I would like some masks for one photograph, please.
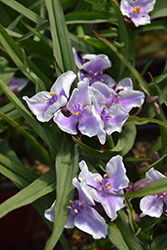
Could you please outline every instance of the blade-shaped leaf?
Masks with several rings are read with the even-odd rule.
[[[50,86],[51,82],[50,81],[35,65],[29,58],[26,58],[26,56],[24,52],[14,41],[8,34],[2,26],[0,24],[0,40],[3,46],[8,54],[9,55],[16,65],[22,72],[26,77],[36,84],[37,91],[40,91],[45,90],[45,86],[46,85],[46,86]],[[44,85],[43,81],[41,80],[42,78],[45,82],[45,85]],[[38,74],[38,75],[36,74],[37,72]]]
[[[57,195],[55,207],[55,215],[53,232],[51,236],[46,245],[46,246],[45,250],[48,250],[53,249],[61,234],[63,229],[69,212],[67,208],[70,199],[72,199],[74,190],[74,186],[72,184],[72,179],[77,175],[78,167],[78,150],[76,144],[75,146],[71,139],[72,138],[66,137],[64,141],[63,145],[57,156],[56,161],[56,171]]]
[[[24,16],[38,24],[42,24],[48,21],[31,10],[27,8],[18,2],[13,0],[2,0],[0,1],[7,5],[11,8],[18,12]]]
[[[120,244],[118,234],[120,237],[121,241],[124,245],[122,246],[128,246],[125,249],[133,250],[143,250],[143,249],[137,239],[132,233],[129,227],[128,220],[127,222],[127,217],[124,211],[123,210],[119,210],[121,211],[118,211],[118,218],[116,219],[114,223],[117,226],[115,226],[117,234],[117,236],[114,232],[114,229],[112,223],[110,227],[110,223],[109,225],[109,231],[108,235],[110,239],[114,244],[114,245],[118,246],[118,249],[125,250]]]
[[[47,134],[41,125],[34,119],[30,113],[24,106],[21,102],[16,96],[2,80],[0,78],[0,86],[8,97],[13,104],[18,110],[20,113],[36,132],[46,143],[50,148],[51,149],[54,151],[54,146],[55,145],[49,141],[51,140],[49,139]],[[51,133],[52,139],[52,141],[55,137],[55,139],[54,143],[55,143],[56,139],[56,136],[52,134]],[[56,145],[56,149],[57,151],[57,147]],[[58,144],[60,143],[59,141]]]
[[[70,70],[74,71],[76,74],[76,68],[74,58],[72,51],[71,45],[68,32],[63,13],[61,5],[59,0],[46,0],[46,6],[48,11],[50,23],[51,32],[53,43],[53,45],[54,57],[58,66],[61,70],[63,72]]]
[[[56,185],[55,170],[53,169],[43,175],[37,179],[35,181],[12,197],[4,202],[0,205],[0,218],[1,218],[11,211],[20,207],[30,204],[35,201],[39,198],[55,190]]]

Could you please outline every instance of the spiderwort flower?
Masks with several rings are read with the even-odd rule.
[[[97,136],[101,144],[104,144],[106,140],[106,134],[110,135],[114,132],[121,132],[122,128],[123,125],[128,118],[129,114],[128,111],[123,108],[122,105],[112,102],[111,105],[109,101],[111,98],[111,96],[114,96],[115,91],[109,88],[107,85],[103,84],[99,84],[100,88],[97,87],[98,83],[94,83],[91,87],[89,87],[91,94],[92,99],[92,103],[94,104],[96,112],[99,116],[101,120],[101,123],[99,123],[99,132],[98,130]],[[93,87],[96,85],[97,89]],[[106,88],[108,92],[106,92]]]
[[[123,15],[130,19],[134,24],[137,28],[139,25],[143,25],[148,24],[152,21],[150,21],[150,16],[148,13],[153,10],[155,2],[157,2],[154,0],[121,0],[120,9]]]
[[[143,104],[144,100],[144,96],[145,97],[143,92],[135,90],[133,90],[133,86],[132,81],[130,78],[124,78],[117,84],[116,84],[111,88],[112,87],[105,85],[107,84],[102,84],[97,82],[92,85],[93,88],[97,89],[105,96],[106,100],[106,104],[107,108],[108,108],[116,104],[120,104],[125,109],[129,112],[133,107],[139,107]]]
[[[107,163],[106,168],[106,175],[105,173],[103,178],[99,173],[91,173],[88,169],[87,164],[83,161],[81,161],[79,165],[81,171],[78,178],[81,182],[81,185],[85,185],[85,187],[92,198],[96,201],[100,203],[103,207],[106,213],[111,219],[111,221],[115,220],[117,217],[117,211],[124,207],[124,197],[119,196],[115,196],[125,193],[122,190],[128,186],[129,180],[127,176],[126,175],[126,170],[124,166],[122,161],[122,157],[118,155],[114,157]],[[87,185],[84,184],[86,183]]]
[[[75,73],[71,71],[69,71],[58,77],[58,78],[51,88],[50,92],[46,91],[44,91],[40,92],[33,96],[34,97],[29,98],[26,96],[23,97],[31,111],[36,115],[37,119],[42,122],[46,122],[50,120],[58,109],[66,105],[67,101],[67,99],[69,96],[69,91],[72,83],[76,77]]]
[[[99,123],[101,122],[100,117],[96,113],[94,107],[91,102],[91,97],[89,91],[89,82],[88,78],[85,78],[84,80],[78,83],[78,88],[75,88],[73,91],[69,101],[66,107],[70,115],[66,116],[65,116],[61,110],[58,110],[54,115],[54,119],[53,117],[54,122],[58,125],[59,128],[65,132],[76,135],[80,132],[81,133],[90,137],[97,135],[97,134],[99,130]]]
[[[91,85],[95,82],[98,81],[110,84],[111,85],[115,83],[114,79],[112,78],[108,75],[103,73],[104,70],[110,68],[111,66],[111,62],[108,57],[107,55],[101,54],[97,55],[93,54],[83,54],[81,55],[82,59],[79,58],[75,49],[73,47],[74,60],[75,58],[76,66],[77,66],[79,70],[78,75],[79,80],[81,81],[85,78],[87,77],[89,80],[89,85]]]
[[[148,195],[141,199],[140,204],[140,209],[141,209],[143,213],[141,213],[140,217],[144,217],[145,215],[149,215],[149,216],[158,218],[161,216],[164,207],[167,212],[167,192],[163,192],[165,193],[161,193],[153,195]],[[153,168],[151,168],[146,174],[145,178],[149,179],[150,180],[150,184],[166,177],[158,171]]]
[[[95,204],[93,200],[89,194],[77,179],[78,178],[74,178],[72,182],[74,186],[78,189],[79,196],[79,200],[76,200],[70,201],[70,206],[66,207],[70,210],[65,226],[65,228],[74,228],[74,226],[87,233],[92,235],[94,239],[99,239],[103,237],[105,238],[107,234],[107,230],[108,226],[105,221],[103,217],[101,217],[99,213],[93,208],[91,207],[95,205]],[[45,212],[45,217],[49,220],[53,222],[54,220],[54,209],[55,201],[52,206],[47,210]]]

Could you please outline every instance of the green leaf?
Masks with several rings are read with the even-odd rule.
[[[148,72],[154,84],[154,85],[162,98],[166,106],[167,106],[167,98],[156,82],[151,74],[151,73]]]
[[[37,179],[28,186],[4,202],[0,205],[0,218],[1,218],[11,211],[20,207],[30,204],[35,201],[39,198],[55,190],[56,185],[55,176],[55,170],[52,169]]]
[[[126,123],[125,122],[125,126],[134,125],[141,125],[149,123],[155,123],[160,125],[166,128],[167,128],[167,124],[166,124],[163,122],[157,119],[147,118],[141,118],[134,116],[136,117],[131,117],[133,116],[129,117]]]
[[[47,20],[43,18],[34,12],[24,6],[18,2],[13,0],[2,0],[0,1],[7,5],[11,8],[18,12],[24,16],[38,24],[42,24],[46,22],[47,22]]]
[[[151,12],[150,13],[153,19],[154,18],[163,17],[167,16],[167,4],[166,0],[157,0],[154,7],[153,11]]]
[[[115,221],[114,223],[109,223],[108,235],[111,241],[118,249],[123,250],[127,249],[130,250],[143,250],[143,249],[137,240],[137,239],[133,234],[130,229],[129,226],[125,212],[122,210],[121,210],[116,213],[118,213],[118,217]]]
[[[94,23],[100,23],[111,22],[115,22],[117,20],[115,16],[115,12],[114,12],[113,8],[111,8],[107,10],[102,10],[95,12],[90,12],[80,11],[68,13],[65,16],[65,20],[67,25],[70,24]]]
[[[94,157],[107,160],[116,155],[119,154],[123,156],[128,153],[131,148],[132,148],[136,134],[136,130],[134,125],[130,126],[127,126],[119,135],[117,143],[115,147],[107,151],[98,150],[90,147],[83,143],[79,140],[72,136],[72,138],[76,144],[86,152]]]
[[[30,113],[24,106],[21,102],[16,96],[2,80],[0,78],[0,86],[13,104],[17,109],[20,113],[30,125],[34,130],[43,140],[49,147],[51,149],[54,151],[58,150],[57,149],[57,145],[53,146],[58,143],[59,147],[60,145],[60,141],[59,141],[56,143],[55,144],[56,139],[56,136],[50,133],[49,132],[50,136],[48,137],[48,135],[47,133],[40,124],[34,119]],[[51,140],[55,142],[54,143],[50,143]],[[48,138],[50,137],[52,139]]]
[[[72,143],[72,141],[70,137],[66,137],[64,141],[63,145],[57,156],[56,161],[56,171],[57,195],[55,207],[55,212],[54,225],[53,232],[46,245],[46,246],[45,250],[49,250],[53,248],[56,244],[62,232],[69,212],[67,208],[69,202],[73,197],[74,190],[74,186],[72,184],[72,179],[77,175],[78,167],[78,151],[77,146]]]
[[[149,92],[149,88],[147,83],[144,79],[139,73],[131,64],[119,51],[115,46],[106,39],[100,36],[94,31],[93,31],[97,37],[105,43],[108,47],[112,49],[112,50],[125,65],[130,71],[134,77],[142,87],[144,92],[148,95],[150,95]]]
[[[165,233],[160,235],[154,239],[151,245],[151,250],[158,250],[156,249],[166,250],[167,248],[167,240],[166,242],[167,234]]]
[[[109,223],[108,228],[108,236],[111,241],[117,248],[117,249],[122,250],[129,250],[129,249],[125,241],[121,232],[118,228],[116,224],[114,223]]]
[[[49,165],[53,167],[53,163],[48,153],[43,147],[31,134],[26,131],[24,127],[22,127],[15,121],[8,116],[0,112],[0,117],[10,124],[12,126],[24,136],[30,143],[33,151],[35,152],[38,159],[41,159],[42,162],[44,162]]]
[[[166,192],[167,190],[166,185],[167,187],[167,178],[163,178],[163,179],[157,181],[144,188],[141,190],[134,192],[125,194],[126,197],[143,197],[143,196],[155,194],[160,193]]]
[[[152,240],[150,236],[145,235],[141,230],[137,224],[135,220],[135,211],[132,206],[129,200],[127,199],[125,199],[125,201],[127,208],[129,222],[134,235],[136,235],[136,236],[140,242],[145,248],[146,249],[148,249],[151,239]]]
[[[64,17],[60,2],[59,0],[46,0],[46,5],[48,12],[50,23],[51,33],[53,42],[53,46],[54,58],[60,70],[63,72],[70,70],[74,71],[76,74],[76,68],[71,46],[68,32],[67,27],[65,23]]]
[[[37,70],[37,68],[30,59],[26,58],[24,51],[20,48],[8,34],[3,28],[0,24],[0,40],[3,46],[8,54],[17,66],[22,72],[26,77],[36,84],[37,91],[40,91],[45,90],[45,86],[41,79],[35,74],[32,69],[39,72],[38,73],[39,75],[40,71],[41,70]],[[48,86],[48,82],[50,82],[50,80],[46,81],[47,80],[45,76],[46,86]],[[40,74],[43,78],[43,74],[44,73]]]
[[[18,161],[14,161],[14,159],[16,160],[10,152],[11,159],[8,157],[0,153],[0,172],[5,176],[11,180],[13,182],[17,184],[21,187],[25,187],[26,186],[36,179],[38,176],[37,174],[26,168],[20,163]],[[9,154],[9,150],[6,154],[8,155]],[[2,145],[2,142],[1,143]]]

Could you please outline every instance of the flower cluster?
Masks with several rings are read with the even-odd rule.
[[[70,200],[70,205],[68,206],[69,212],[67,220],[64,228],[74,228],[74,226],[87,233],[93,236],[94,239],[106,238],[108,226],[102,215],[99,214],[98,210],[99,204],[102,206],[107,216],[113,221],[118,217],[117,212],[124,207],[124,189],[127,193],[128,188],[129,180],[126,174],[126,170],[123,163],[121,156],[117,155],[109,160],[109,161],[106,165],[106,173],[102,176],[98,173],[91,173],[88,168],[86,162],[82,160],[79,164],[80,172],[77,180],[76,176],[71,183],[77,188],[79,196],[78,199]],[[140,208],[142,211],[140,217],[147,215],[159,218],[162,214],[163,210],[167,211],[167,192],[163,192],[163,193],[151,195],[148,195],[141,199],[140,204]],[[158,171],[151,168],[146,174],[145,179],[137,181],[136,184],[134,183],[134,188],[129,192],[141,189],[154,182],[166,177]],[[45,217],[50,221],[54,222],[54,207],[56,202],[55,200],[51,207],[45,211]]]
[[[95,239],[105,238],[107,234],[107,230],[108,226],[106,222],[102,216],[96,211],[95,206],[95,201],[101,204],[109,218],[113,221],[117,218],[117,211],[124,207],[124,197],[119,195],[124,194],[123,189],[128,186],[129,180],[126,174],[126,170],[123,164],[121,156],[115,156],[107,163],[106,168],[106,172],[103,177],[97,173],[92,173],[89,171],[85,161],[80,161],[79,166],[81,171],[77,180],[76,176],[73,180],[73,185],[78,189],[79,199],[77,200],[70,201],[70,206],[66,207],[70,210],[65,226],[67,228],[73,228],[75,226],[83,231],[88,233],[92,235]],[[45,216],[49,221],[54,221],[54,209],[55,201],[51,207],[45,211]],[[95,208],[91,207],[94,206]]]
[[[58,126],[61,130],[67,133],[78,136],[85,135],[89,137],[97,136],[101,144],[104,144],[106,140],[106,135],[111,135],[114,131],[121,132],[123,126],[129,115],[129,111],[134,107],[140,107],[144,101],[144,94],[140,91],[133,90],[133,85],[130,78],[125,78],[117,84],[109,75],[103,73],[104,70],[111,66],[111,63],[109,59],[106,55],[94,55],[84,54],[80,60],[74,48],[73,51],[78,69],[78,74],[79,80],[77,87],[73,91],[69,99],[69,95],[70,87],[76,76],[71,70],[61,75],[53,85],[50,91],[42,91],[30,98],[24,96],[23,98],[27,103],[32,112],[36,115],[37,119],[42,122],[46,122],[52,119]]]

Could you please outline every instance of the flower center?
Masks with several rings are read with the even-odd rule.
[[[77,200],[74,201],[70,200],[71,206],[68,206],[67,208],[74,211],[76,215],[77,214],[80,212],[82,206],[82,202],[81,202]]]
[[[99,81],[104,82],[104,81],[103,77],[102,79],[103,71],[97,72],[92,72],[92,70],[89,70],[87,73],[87,77],[88,77],[90,81],[90,85],[94,83],[95,81]]]
[[[134,6],[133,11],[135,14],[140,12],[141,8],[139,7],[135,7]]]
[[[73,105],[75,104],[73,103],[71,103],[71,108],[72,106],[74,114],[77,118],[78,117],[82,114],[82,112],[88,109],[88,106],[82,107],[82,105],[79,101],[78,104]]]
[[[98,193],[100,190],[100,194],[102,191],[104,193],[108,193],[108,192],[110,189],[110,183],[108,181],[108,176],[109,175],[105,174],[103,179],[101,181],[98,179],[96,179],[96,181],[97,185],[98,183],[97,188]]]
[[[157,198],[163,199],[167,194],[167,192],[163,192],[165,193],[155,194],[156,199]]]
[[[48,97],[45,95],[43,99],[43,101],[48,103],[48,107],[49,106],[56,102],[58,98],[55,92],[51,92],[50,95],[50,97]]]

